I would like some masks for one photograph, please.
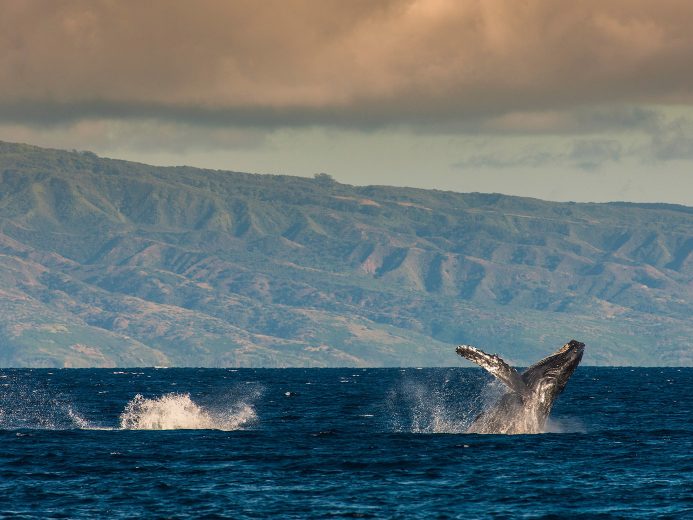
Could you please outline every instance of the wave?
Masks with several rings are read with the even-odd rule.
[[[221,411],[215,411],[201,407],[191,399],[190,394],[170,393],[154,398],[146,398],[140,394],[136,395],[126,406],[120,417],[120,428],[128,430],[166,430],[189,429],[213,429],[227,431],[237,430],[257,419],[257,414],[252,406],[244,402],[236,403],[229,409]]]

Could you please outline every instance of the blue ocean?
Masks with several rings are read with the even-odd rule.
[[[488,435],[464,434],[472,420],[502,395],[503,388],[479,368],[397,369],[34,369],[0,370],[0,518],[509,518],[693,518],[693,368],[578,368],[556,403],[545,433],[532,435]]]

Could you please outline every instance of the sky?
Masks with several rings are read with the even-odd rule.
[[[688,0],[583,0],[575,3],[550,0],[191,0],[0,0],[0,140],[95,152],[100,155],[162,165],[188,165],[227,170],[308,176],[326,172],[343,183],[399,185],[460,191],[498,192],[554,200],[597,201],[622,200],[693,204],[693,3]]]

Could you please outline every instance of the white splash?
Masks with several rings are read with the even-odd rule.
[[[209,429],[229,431],[238,429],[258,418],[252,406],[242,402],[234,404],[230,409],[219,411],[208,410],[200,406],[191,399],[189,394],[169,393],[156,398],[145,398],[139,393],[128,403],[120,416],[120,429],[143,430]]]
[[[92,424],[75,411],[70,405],[65,405],[65,412],[67,416],[70,420],[73,426],[78,429],[103,429],[99,427]]]
[[[444,380],[420,382],[404,381],[399,388],[391,391],[388,400],[389,414],[395,431],[430,434],[486,433],[523,434],[576,432],[584,431],[583,426],[568,419],[540,421],[535,409],[538,403],[528,401],[526,408],[507,407],[508,415],[499,404],[507,392],[503,384],[496,380],[487,382],[478,394],[464,399],[459,399],[460,382],[449,378]]]
[[[462,405],[459,401],[452,399],[456,394],[452,385],[448,385],[449,381],[445,381],[443,385],[432,382],[428,384],[405,381],[400,388],[390,394],[389,401],[390,414],[395,431],[406,431],[414,433],[456,434],[466,432],[471,420],[470,414],[471,406]]]
[[[60,394],[52,393],[45,388],[40,387],[36,388],[29,386],[20,381],[14,383],[9,391],[0,394],[0,429],[12,430],[17,429],[66,430],[73,429],[105,429],[86,420],[74,407],[68,398]]]
[[[586,433],[587,431],[586,427],[578,418],[570,417],[553,418],[549,417],[544,428],[544,433]]]
[[[449,410],[442,406],[436,406],[426,411],[426,414],[415,414],[411,431],[414,433],[464,433],[466,430],[466,421],[458,418],[451,414]]]

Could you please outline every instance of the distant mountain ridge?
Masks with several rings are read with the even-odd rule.
[[[346,366],[457,365],[453,344],[467,342],[502,354],[514,364],[526,364],[574,337],[588,344],[585,364],[655,365],[693,365],[693,208],[663,204],[612,203],[606,204],[560,203],[494,194],[462,193],[380,186],[356,187],[338,183],[325,175],[308,178],[227,172],[186,167],[160,167],[100,158],[90,152],[70,152],[0,142],[0,366]]]

